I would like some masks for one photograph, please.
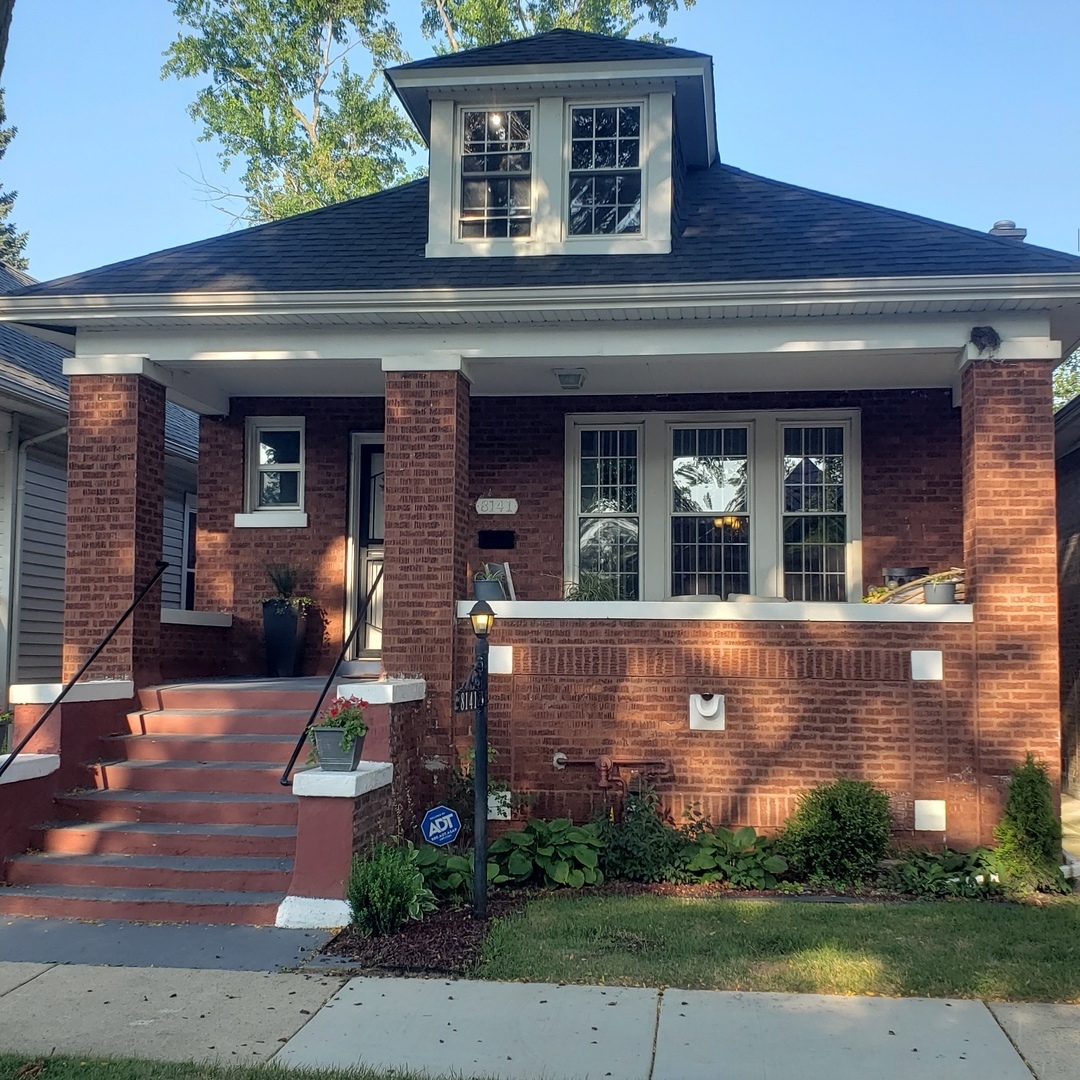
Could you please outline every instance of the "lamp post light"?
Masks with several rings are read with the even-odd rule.
[[[494,612],[486,601],[481,600],[476,603],[469,614],[476,640],[474,654],[474,669],[471,681],[475,689],[474,750],[474,859],[473,914],[475,919],[487,919],[487,860],[488,764],[487,710],[489,636],[494,622]]]

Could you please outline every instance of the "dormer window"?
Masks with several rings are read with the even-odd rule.
[[[463,110],[462,115],[461,189],[460,239],[510,239],[529,238],[532,232],[532,113],[528,108],[505,109]]]
[[[641,169],[641,105],[635,104],[603,107],[573,107],[571,111],[570,136],[569,211],[568,231],[570,236],[584,236],[640,233],[642,184]]]

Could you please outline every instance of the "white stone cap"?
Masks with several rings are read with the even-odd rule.
[[[233,619],[232,613],[220,612],[198,611],[174,608],[161,608],[160,618],[161,624],[191,625],[200,626],[231,627]]]
[[[0,778],[0,784],[5,784],[42,777],[58,771],[60,764],[60,756],[55,754],[20,754],[12,765]],[[9,755],[0,755],[0,765],[8,760]]]
[[[132,680],[89,680],[75,684],[63,701],[76,702],[131,699],[136,694]],[[8,699],[11,704],[50,704],[61,694],[64,683],[22,683],[9,686]]]
[[[394,704],[422,700],[426,697],[426,682],[422,679],[401,679],[387,678],[375,680],[344,679],[336,684],[334,694],[340,697],[356,696],[372,705]]]
[[[361,761],[356,771],[328,771],[318,767],[300,771],[294,775],[292,786],[293,792],[296,796],[342,798],[354,798],[391,784],[393,777],[393,765],[389,763]]]
[[[348,925],[351,920],[350,908],[345,900],[328,898],[311,898],[290,895],[285,897],[279,906],[274,925],[279,928],[306,929],[312,928],[335,929]]]

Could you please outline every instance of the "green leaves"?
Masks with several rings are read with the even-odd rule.
[[[771,889],[777,887],[776,875],[784,873],[788,867],[786,860],[770,851],[771,842],[767,837],[758,835],[752,827],[746,826],[735,831],[722,827],[700,832],[692,842],[686,845],[682,853],[689,873],[706,882],[725,882],[737,888]]]
[[[512,881],[519,884],[541,883],[550,887],[565,886],[577,889],[587,884],[593,885],[602,883],[603,875],[598,868],[601,843],[594,826],[576,826],[568,819],[558,819],[548,822],[533,818],[522,830],[506,833],[489,846],[489,855],[499,867],[497,881]]]

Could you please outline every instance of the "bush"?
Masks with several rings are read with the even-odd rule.
[[[992,877],[994,872],[988,860],[990,854],[985,848],[978,848],[969,853],[945,852],[904,852],[888,870],[885,879],[885,884],[894,891],[922,898],[939,898],[954,897],[972,899],[984,899],[1001,894],[1001,887]]]
[[[447,901],[455,905],[471,902],[473,892],[473,859],[471,850],[459,854],[446,849],[425,845],[418,849],[415,865],[424,878],[424,882],[438,901]]]
[[[1053,807],[1051,786],[1046,767],[1029,752],[1023,764],[1013,769],[1007,802],[1003,818],[994,831],[998,846],[994,853],[994,859],[1009,891],[1021,894],[1035,891],[1068,892],[1068,886],[1060,870],[1062,829]]]
[[[608,817],[602,818],[594,823],[602,846],[600,850],[600,867],[606,879],[619,879],[649,883],[663,881],[682,880],[685,876],[681,863],[681,853],[687,842],[687,834],[673,826],[662,814],[657,796],[649,787],[638,792],[626,794],[622,820],[617,822]]]
[[[573,888],[601,884],[605,877],[599,868],[599,852],[602,846],[595,826],[576,826],[568,819],[557,819],[550,822],[532,818],[523,830],[506,833],[489,846],[488,880],[494,883],[510,883],[522,885],[537,883],[548,887],[567,886]]]
[[[419,852],[410,844],[403,847],[384,844],[374,847],[366,859],[354,856],[347,884],[346,897],[351,915],[351,924],[364,936],[380,936],[394,932],[409,919],[419,919],[436,908],[434,898],[416,864]]]
[[[840,884],[858,883],[873,873],[886,852],[890,834],[891,820],[887,794],[869,782],[839,778],[831,783],[818,786],[800,795],[795,812],[786,824],[778,845],[779,852],[786,857],[793,870],[813,881]]]
[[[777,886],[776,875],[785,872],[789,866],[783,857],[772,853],[772,843],[767,837],[760,835],[750,826],[735,831],[722,827],[699,833],[695,839],[685,846],[682,855],[689,873],[704,882],[726,882],[737,888],[771,889]]]

